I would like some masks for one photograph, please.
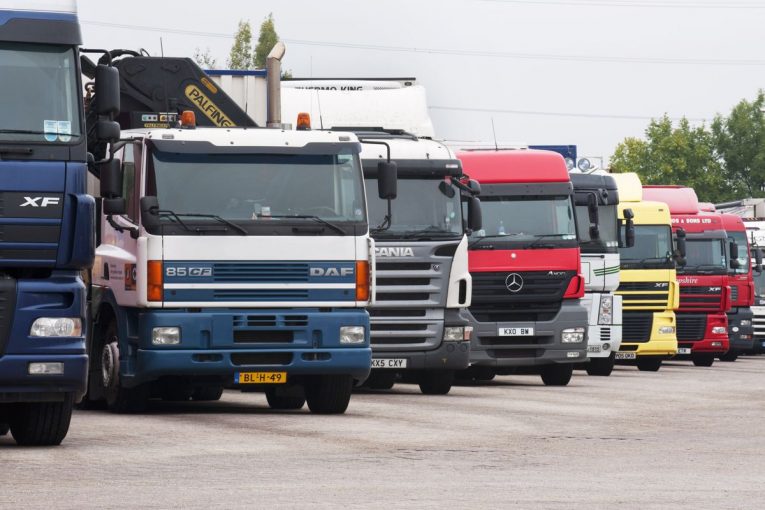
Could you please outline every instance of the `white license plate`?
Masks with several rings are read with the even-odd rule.
[[[678,354],[684,355],[689,354],[691,354],[692,350],[691,348],[678,348]]]
[[[524,328],[522,327],[499,327],[498,330],[498,336],[534,336],[534,327],[528,327]]]
[[[636,359],[636,353],[632,352],[616,352],[615,355],[615,359],[627,360],[632,359]]]
[[[587,346],[587,352],[590,353],[600,353],[601,351],[601,347],[602,346],[598,345]]]
[[[372,368],[393,369],[401,369],[407,367],[407,359],[372,359]]]

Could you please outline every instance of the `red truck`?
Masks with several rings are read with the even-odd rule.
[[[675,237],[686,244],[685,264],[677,268],[678,281],[680,288],[680,304],[677,314],[678,358],[691,359],[696,366],[712,366],[716,357],[726,354],[730,345],[728,335],[728,312],[731,307],[731,290],[728,284],[728,270],[736,264],[732,259],[737,257],[735,242],[730,244],[719,213],[701,211],[696,193],[693,189],[681,186],[644,186],[644,199],[667,203],[670,210]]]
[[[491,379],[495,374],[525,373],[540,374],[545,385],[567,385],[571,377],[573,366],[586,360],[588,311],[581,303],[585,288],[584,278],[580,274],[581,263],[573,201],[573,189],[563,156],[553,152],[529,150],[491,150],[459,151],[465,173],[481,183],[483,229],[471,233],[469,248],[469,269],[473,279],[472,305],[468,308],[474,329],[471,345],[471,366],[463,377],[479,380]]]
[[[730,243],[734,243],[738,255],[736,264],[735,258],[731,255],[731,262],[735,262],[728,268],[728,277],[731,290],[731,308],[728,313],[730,350],[725,354],[720,356],[721,361],[735,361],[740,354],[752,351],[754,342],[753,315],[751,308],[754,304],[755,296],[755,290],[749,243],[745,224],[739,215],[721,213],[722,221]]]

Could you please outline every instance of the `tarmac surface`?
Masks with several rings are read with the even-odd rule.
[[[610,378],[590,377],[579,371],[568,387],[544,387],[537,376],[507,376],[482,385],[456,386],[448,396],[422,396],[415,385],[396,385],[392,391],[356,393],[345,416],[317,416],[306,411],[274,412],[268,409],[264,395],[227,391],[220,402],[153,402],[144,415],[115,415],[102,411],[77,411],[64,444],[51,448],[19,448],[8,436],[0,438],[0,508],[108,508],[143,507],[166,508],[513,508],[765,508],[765,356],[700,368],[685,362],[667,362],[658,373],[643,373],[632,367],[617,367]]]

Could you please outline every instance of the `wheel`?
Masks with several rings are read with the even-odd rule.
[[[542,366],[540,375],[544,384],[548,386],[567,386],[571,379],[573,374],[573,364],[553,364]]]
[[[309,408],[312,413],[321,414],[341,414],[346,411],[351,395],[353,384],[353,378],[349,375],[324,375],[313,377],[305,383],[304,389],[307,403]]]
[[[6,423],[0,423],[0,437],[5,436],[9,431],[9,425]]]
[[[273,387],[266,387],[266,397],[270,408],[276,410],[297,410],[302,408],[306,401],[304,390],[300,387],[287,388],[285,389]]]
[[[653,357],[637,357],[636,363],[638,370],[641,371],[655,372],[659,371],[662,364],[662,359]]]
[[[72,395],[67,395],[63,402],[40,402],[16,404],[10,417],[9,430],[19,446],[48,446],[59,445],[67,434],[69,427],[74,404]]]
[[[737,360],[738,356],[738,352],[737,352],[730,350],[724,354],[719,356],[719,360],[721,361],[728,362],[734,362]]]
[[[444,395],[448,394],[454,382],[455,374],[453,370],[434,370],[430,371],[424,371],[419,373],[417,379],[418,384],[422,393],[426,395]]]
[[[589,363],[586,364],[586,370],[588,375],[593,376],[610,376],[615,364],[615,355],[613,352],[607,357],[591,358]]]
[[[109,410],[116,413],[134,413],[144,410],[148,396],[148,388],[145,384],[132,388],[123,387],[120,380],[120,358],[117,327],[116,323],[113,319],[107,326],[101,342],[101,354],[98,359],[101,378],[102,392],[105,397],[106,403]]]
[[[692,361],[695,366],[706,367],[711,367],[714,363],[715,358],[713,354],[696,354],[692,356]]]
[[[192,400],[197,401],[218,401],[222,397],[223,391],[223,385],[211,385],[209,386],[200,386],[195,388],[192,395]]]
[[[396,372],[380,370],[373,370],[367,380],[365,381],[364,386],[374,390],[389,390],[395,385],[396,379]]]

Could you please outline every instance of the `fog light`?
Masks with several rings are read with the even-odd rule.
[[[602,345],[602,349],[607,351],[608,350],[609,350],[611,346],[610,345],[609,343],[605,343],[603,344]]]
[[[340,343],[348,345],[351,344],[363,344],[365,341],[365,328],[362,326],[342,326],[340,329]]]
[[[64,373],[64,362],[35,362],[28,365],[28,371],[29,375],[60,375]]]
[[[584,341],[585,336],[585,332],[584,328],[578,327],[580,328],[570,328],[562,330],[561,339],[561,343],[580,343]]]
[[[152,331],[152,344],[157,345],[176,345],[180,344],[181,329],[178,327],[155,327]]]
[[[573,351],[574,352],[567,352],[567,358],[578,358],[580,354],[581,353],[577,352]]]
[[[658,330],[660,334],[674,334],[675,332],[675,327],[673,326],[660,326]]]
[[[470,340],[473,329],[473,326],[468,326],[464,327],[445,327],[444,330],[443,340],[446,341],[453,342],[466,341]]]
[[[725,334],[726,332],[726,328],[721,326],[716,326],[711,329],[712,334]]]
[[[739,327],[735,326],[734,326],[730,329],[735,333],[737,333],[739,331]]]
[[[740,338],[744,340],[748,340],[752,339],[752,335],[748,335],[743,334],[739,336],[741,337]]]
[[[43,317],[35,320],[30,329],[30,337],[72,337],[81,336],[82,332],[82,324],[80,318],[51,318]]]
[[[722,347],[722,342],[716,341],[714,341],[710,344],[714,347]]]
[[[748,319],[744,319],[740,321],[740,325],[743,326],[751,326],[752,322],[752,321]]]

